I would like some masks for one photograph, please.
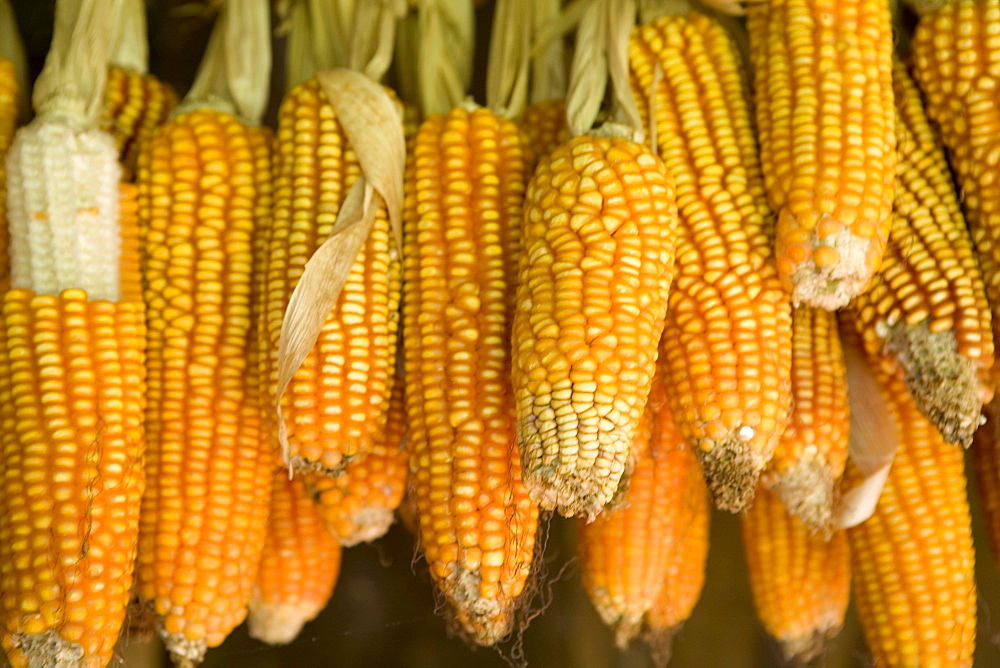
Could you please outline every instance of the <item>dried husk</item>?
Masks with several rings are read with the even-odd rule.
[[[489,59],[486,78],[486,104],[493,112],[509,117],[518,117],[527,106],[528,83],[532,32],[534,25],[533,21],[532,0],[497,0],[494,10]]]
[[[121,9],[114,22],[115,30],[111,51],[110,62],[120,67],[141,74],[147,73],[149,68],[146,7],[144,0],[121,0]]]
[[[843,490],[835,514],[834,523],[837,529],[846,529],[862,523],[873,514],[890,470],[898,444],[899,438],[892,407],[886,398],[875,375],[869,366],[864,353],[855,337],[843,336],[842,343],[847,376],[850,405],[850,420],[849,457],[860,474],[861,480],[849,490]]]
[[[27,116],[28,109],[27,104],[28,98],[23,93],[28,87],[28,79],[27,64],[23,44],[13,11],[9,0],[0,0],[0,57],[10,61],[13,65],[19,88],[22,93],[18,95],[19,114],[22,118]]]
[[[409,14],[402,18],[397,31],[396,59],[401,93],[405,101],[416,102],[424,114],[445,113],[462,102],[471,83],[473,67],[475,24],[472,0],[410,0],[411,5],[416,5],[416,16]]]
[[[560,13],[560,0],[536,0],[533,4],[533,32],[534,38],[531,50],[531,82],[530,101],[534,103],[565,97],[567,88],[565,50],[562,32],[553,36],[543,43],[538,38],[546,28],[558,20]]]
[[[271,43],[270,8],[268,0],[228,0],[222,5],[194,82],[184,100],[175,113],[179,114],[201,106],[209,105],[221,111],[233,112],[249,125],[258,125],[268,102],[271,64]]]
[[[338,297],[361,247],[369,235],[377,211],[384,201],[398,248],[402,249],[401,236],[405,144],[399,107],[382,86],[359,72],[339,68],[316,74],[317,79],[331,104],[349,143],[354,147],[362,172],[349,190],[330,235],[309,260],[289,300],[281,328],[277,361],[278,369],[275,406],[277,413],[278,437],[286,462],[289,454],[287,431],[281,412],[281,398],[293,377],[311,350]]]

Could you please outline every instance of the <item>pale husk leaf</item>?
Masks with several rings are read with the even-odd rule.
[[[864,352],[858,348],[857,344],[846,337],[842,340],[850,402],[850,423],[849,456],[861,475],[861,480],[849,490],[843,490],[834,522],[837,528],[847,528],[857,525],[869,518],[874,511],[885,483],[895,455],[899,439],[893,408],[886,398],[877,379],[866,361]]]
[[[565,97],[567,88],[565,52],[563,33],[554,34],[544,43],[537,38],[545,29],[558,21],[560,14],[560,0],[535,0],[533,12],[533,31],[534,39],[531,52],[531,81],[530,102],[538,102]]]
[[[268,0],[227,0],[220,11],[195,80],[185,99],[180,112],[203,103],[216,104],[222,108],[229,104],[242,119],[252,125],[258,125],[268,100],[271,62],[270,9]]]
[[[346,69],[334,69],[316,75],[342,126],[348,142],[354,147],[363,173],[351,187],[340,210],[330,236],[310,258],[289,300],[280,331],[276,403],[278,436],[286,461],[289,453],[287,430],[281,414],[281,398],[290,381],[314,346],[320,332],[334,306],[360,249],[369,235],[378,208],[385,203],[398,247],[401,248],[402,183],[405,158],[405,145],[399,108],[383,88],[360,73]]]
[[[148,48],[146,10],[145,0],[122,0],[120,13],[115,20],[115,34],[111,52],[110,63],[143,75],[148,72]]]
[[[459,104],[464,98],[471,82],[474,50],[474,38],[475,28],[472,0],[417,0],[417,28],[415,34],[410,26],[404,28],[408,50],[401,54],[403,58],[412,58],[416,64],[416,96],[424,114],[445,113]]]
[[[23,44],[13,10],[8,0],[0,0],[0,56],[13,64],[20,91],[26,90],[28,82],[27,65]],[[26,101],[26,95],[19,95],[20,101]]]
[[[292,7],[288,21],[289,27],[286,49],[286,82],[289,89],[310,78],[318,71],[346,65],[346,44],[341,40],[334,37],[338,30],[334,5],[330,0],[299,0]]]
[[[532,29],[533,31],[532,0],[497,0],[494,10],[486,84],[486,104],[493,112],[510,117],[518,117],[527,105],[528,85]]]
[[[79,107],[87,122],[95,122],[101,112],[113,32],[113,17],[118,16],[121,0],[57,0],[52,42],[41,73],[35,83],[32,98],[34,109],[40,113],[51,99],[73,100],[72,107]]]
[[[406,0],[375,0],[358,4],[355,13],[347,66],[352,69],[361,71],[374,81],[379,81],[384,75],[391,63],[394,49],[396,24],[406,11]]]
[[[635,23],[636,12],[634,0],[620,0],[608,5],[608,73],[611,82],[614,99],[612,118],[619,123],[631,129],[633,141],[641,143],[645,140],[645,132],[632,90],[629,75],[629,39]]]
[[[589,4],[585,7],[578,26],[566,102],[567,123],[570,136],[578,136],[588,134],[594,125],[603,102],[608,80],[608,66],[607,57],[609,0],[589,0]]]

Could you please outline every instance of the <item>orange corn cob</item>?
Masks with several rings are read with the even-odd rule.
[[[850,596],[850,564],[847,538],[844,530],[836,531],[829,538],[816,534],[806,525],[790,514],[781,500],[762,486],[757,490],[752,507],[742,515],[742,532],[755,608],[764,627],[780,644],[787,660],[794,663],[807,662],[821,654],[826,641],[835,637],[842,627]]]
[[[791,289],[793,301],[833,310],[864,290],[879,267],[890,230],[895,174],[895,146],[892,87],[892,32],[889,5],[883,0],[771,0],[747,3],[747,23],[754,74],[761,160],[769,200],[778,214],[776,226],[776,257],[778,273]]]
[[[405,215],[404,347],[410,462],[422,547],[431,572],[466,632],[481,644],[493,644],[510,631],[516,600],[526,586],[533,559],[537,511],[522,481],[521,463],[515,443],[514,402],[510,384],[509,341],[519,234],[526,177],[523,137],[514,124],[484,109],[454,109],[446,115],[432,115],[422,124],[407,164]]]
[[[326,605],[332,595],[340,568],[341,548],[335,536],[326,529],[317,512],[316,506],[300,475],[290,478],[284,467],[277,467],[273,475],[273,489],[266,541],[249,608],[248,624],[250,636],[270,644],[286,644],[295,639],[305,623],[315,618]]]
[[[828,532],[835,500],[835,485],[843,473],[848,452],[849,430],[849,413],[846,371],[835,314],[803,305],[793,309],[792,406],[789,423],[782,435],[769,469],[764,478],[765,482],[795,516],[815,530]]]
[[[348,464],[343,474],[334,478],[312,475],[308,486],[317,503],[319,515],[327,528],[336,535],[341,545],[348,547],[364,542],[374,541],[386,533],[394,520],[394,514],[402,499],[406,485],[408,453],[402,448],[406,430],[406,418],[404,392],[404,383],[398,378],[392,389],[384,440],[376,443],[369,454]]]
[[[522,130],[526,134],[534,155],[539,159],[551,153],[555,148],[569,140],[569,132],[566,120],[566,104],[564,99],[553,99],[532,104],[525,109],[519,124]]]
[[[992,545],[995,559],[1000,563],[1000,432],[997,427],[1000,422],[1000,399],[995,399],[984,410],[986,422],[975,434],[972,449],[974,467],[980,504],[985,515],[987,531]]]
[[[878,663],[893,666],[931,665],[971,667],[976,635],[976,593],[971,525],[961,450],[945,442],[934,425],[921,414],[899,374],[891,375],[873,366],[885,396],[893,405],[900,445],[874,514],[863,523],[848,530],[856,606],[868,646]],[[852,486],[854,468],[849,466],[845,486]]]
[[[698,462],[675,427],[666,398],[667,390],[663,374],[658,373],[653,380],[653,385],[636,441],[645,452],[638,458],[622,507],[603,513],[591,523],[579,522],[578,533],[584,586],[604,622],[614,627],[617,645],[624,648],[640,629],[644,616],[652,607],[680,556],[689,550],[700,555],[702,568],[706,549],[686,548],[685,541],[707,541],[707,530],[702,526],[692,531],[692,522],[708,524],[708,498]]]
[[[707,16],[693,13],[683,16],[667,16],[635,31],[629,49],[636,102],[645,117],[654,106],[657,149],[676,180],[679,213],[676,270],[660,352],[667,358],[671,405],[679,428],[699,456],[717,507],[736,512],[751,501],[758,477],[770,459],[787,422],[790,402],[791,346],[791,305],[774,269],[767,222],[771,217],[764,192],[739,55],[723,26]],[[663,70],[657,84],[656,68]]]
[[[518,423],[518,442],[531,495],[545,509],[557,508],[564,516],[581,515],[592,519],[613,496],[626,467],[628,453],[649,392],[673,269],[677,213],[672,179],[660,159],[647,148],[625,139],[581,136],[562,145],[540,161],[525,195],[525,220],[512,340],[513,373]]]
[[[919,93],[901,62],[894,65],[894,82],[897,111],[897,182],[892,232],[883,265],[869,289],[855,301],[861,335],[869,355],[885,352],[903,368],[906,382],[923,413],[939,427],[946,440],[968,446],[979,423],[981,407],[994,393],[990,372],[995,358],[990,314],[981,272],[959,206],[945,154],[924,112]]]
[[[206,648],[218,645],[244,619],[263,546],[270,489],[260,483],[271,475],[274,453],[260,432],[259,410],[253,377],[251,309],[252,253],[255,222],[266,221],[270,208],[270,136],[266,131],[248,127],[229,114],[203,108],[180,115],[158,128],[140,155],[138,176],[140,217],[144,232],[143,258],[149,333],[147,426],[149,445],[147,464],[149,483],[143,500],[138,566],[140,597],[151,602],[162,619],[161,633],[175,658],[199,662]]]
[[[122,286],[121,301],[141,303],[143,299],[141,277],[138,208],[138,189],[134,184],[122,182],[119,186],[120,225],[122,233],[121,253],[119,267]]]
[[[997,73],[1000,51],[995,35],[1000,26],[1000,0],[955,0],[925,13],[921,17],[912,40],[913,75],[925,98],[927,115],[940,129],[962,197],[963,206],[977,254],[988,301],[992,312],[993,340],[1000,340],[1000,200],[995,176],[1000,133],[1000,77]],[[1000,378],[1000,367],[993,370],[994,383]]]
[[[115,66],[109,66],[101,123],[101,127],[115,139],[123,169],[123,179],[130,182],[134,177],[137,157],[143,143],[147,141],[156,127],[166,121],[177,104],[177,98],[171,87],[149,74],[143,74]]]
[[[10,274],[8,248],[8,235],[6,219],[6,213],[5,156],[12,140],[16,124],[18,108],[18,85],[14,66],[12,62],[0,57],[0,294],[4,293],[9,287]]]
[[[395,360],[401,278],[398,254],[391,237],[384,205],[379,210],[372,231],[353,265],[344,287],[312,350],[291,381],[283,397],[283,416],[288,428],[290,465],[297,470],[337,474],[351,457],[370,451],[383,438]],[[267,233],[260,320],[262,403],[270,416],[277,382],[277,356],[281,325],[288,302],[307,261],[330,234],[344,198],[360,171],[358,160],[317,80],[312,78],[288,92],[279,112],[276,148],[274,214]],[[264,424],[270,432],[277,426]]]
[[[136,231],[119,221],[119,168],[112,138],[72,113],[72,104],[63,99],[57,113],[42,113],[17,135],[6,157],[12,288],[6,292],[0,317],[0,526],[0,645],[12,666],[107,665],[124,619],[132,581],[140,498],[143,488],[144,329],[142,304],[121,299],[137,289],[121,282],[136,279],[119,270],[124,235]]]

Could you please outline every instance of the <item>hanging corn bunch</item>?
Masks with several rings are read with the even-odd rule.
[[[113,139],[96,126],[117,10],[109,3],[61,0],[57,5],[54,35],[46,65],[34,89],[35,120],[17,133],[7,158],[7,207],[10,239],[11,289],[5,292],[0,329],[0,416],[3,450],[0,457],[0,646],[13,666],[107,665],[123,622],[132,580],[140,497],[143,487],[144,334],[142,304],[122,298],[136,293],[135,276],[119,270],[124,234],[136,234],[119,220],[119,167]]]

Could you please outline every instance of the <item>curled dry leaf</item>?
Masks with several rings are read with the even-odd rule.
[[[844,337],[842,344],[846,368],[850,406],[850,428],[849,455],[862,478],[852,489],[843,491],[835,518],[836,527],[842,529],[849,528],[867,520],[874,511],[884,486],[897,449],[899,438],[893,414],[894,409],[883,394],[878,381],[865,359],[865,354],[851,337]]]
[[[278,374],[275,406],[279,430],[278,437],[286,460],[289,449],[285,424],[281,414],[281,398],[289,383],[314,345],[322,327],[334,306],[360,248],[368,237],[377,209],[385,203],[397,245],[401,249],[402,182],[405,157],[405,145],[399,108],[382,87],[359,72],[337,68],[316,75],[358,157],[362,172],[349,191],[329,237],[317,250],[308,262],[289,300],[281,328],[278,355]]]

